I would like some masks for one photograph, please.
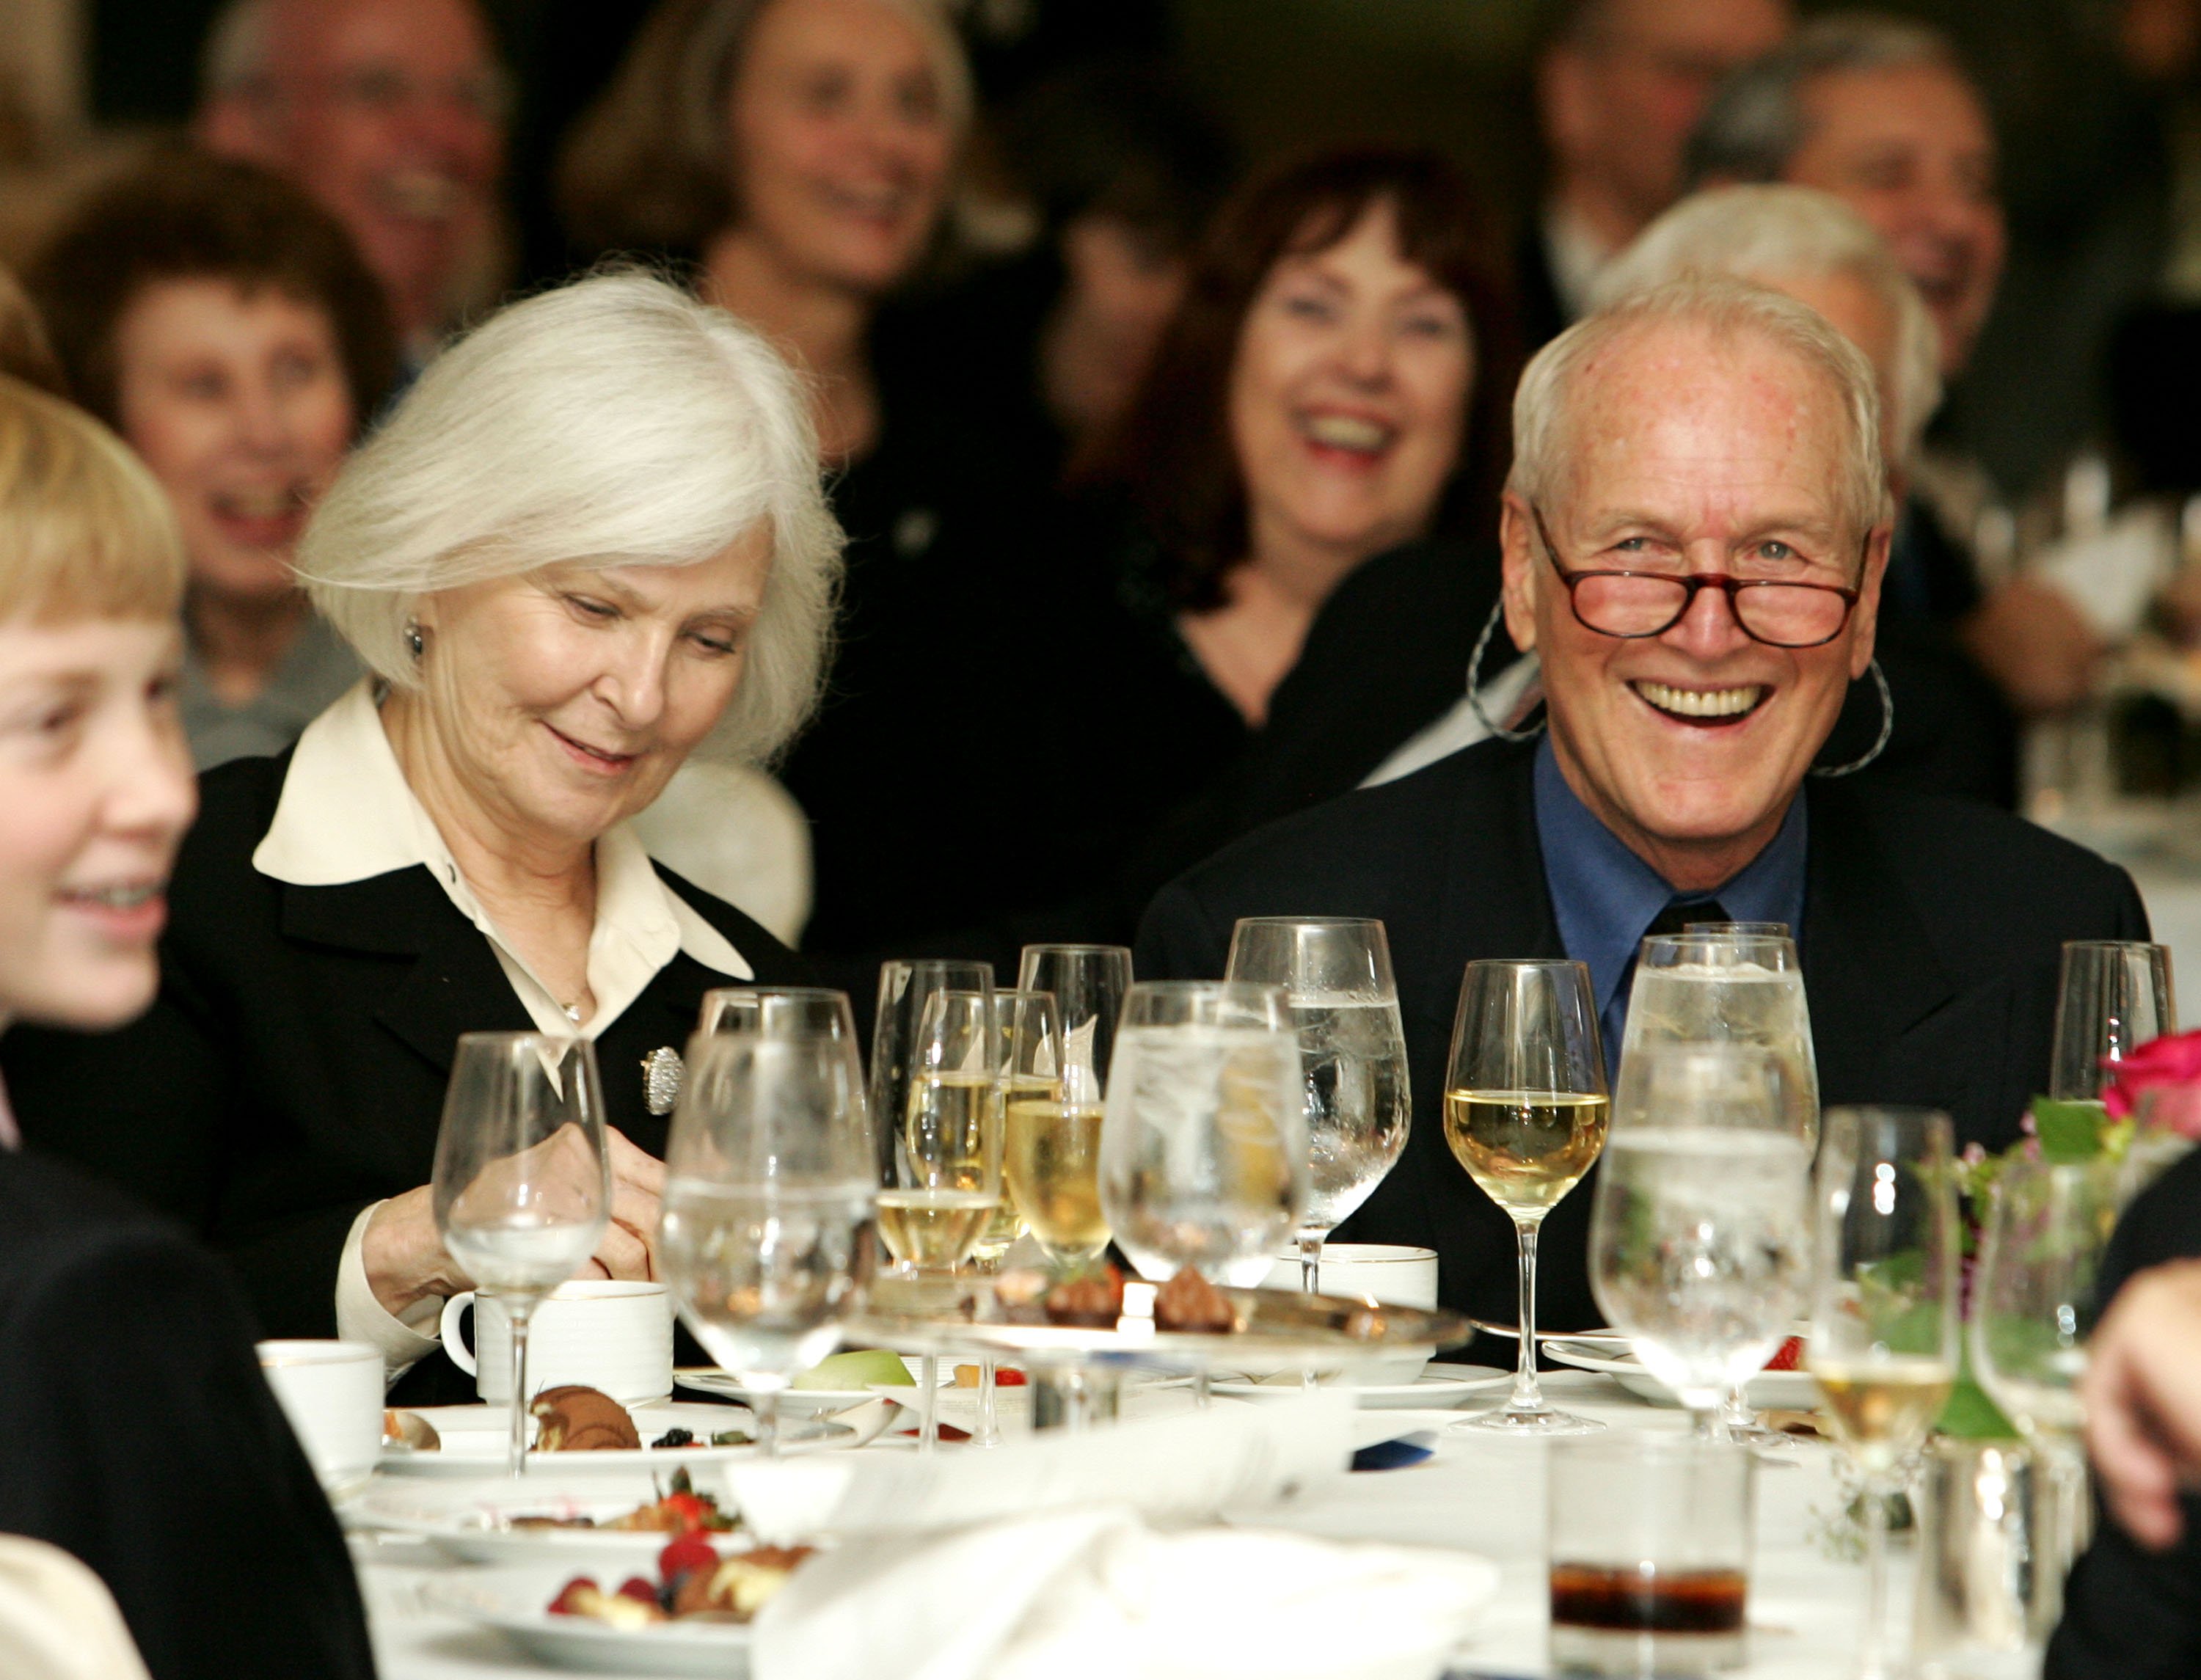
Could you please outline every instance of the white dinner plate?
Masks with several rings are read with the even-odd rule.
[[[644,1445],[641,1448],[529,1454],[529,1464],[585,1475],[644,1471],[669,1472],[678,1466],[720,1464],[749,1455],[754,1449],[747,1445],[652,1448],[647,1443],[677,1427],[688,1429],[701,1441],[718,1432],[749,1425],[746,1409],[712,1404],[673,1402],[628,1408]],[[379,1466],[384,1472],[432,1477],[478,1477],[493,1472],[506,1461],[508,1413],[503,1405],[413,1407],[438,1432],[440,1449],[425,1452],[384,1448]],[[822,1420],[791,1420],[782,1434],[783,1448],[791,1451],[860,1444],[858,1436],[840,1425]]]
[[[639,1629],[624,1630],[587,1618],[551,1614],[546,1607],[572,1576],[596,1571],[562,1566],[468,1571],[429,1586],[426,1596],[436,1609],[502,1634],[531,1659],[561,1669],[631,1675],[709,1677],[713,1680],[739,1680],[748,1673],[752,1629],[745,1624],[678,1619]],[[616,1589],[619,1580],[596,1576],[606,1590]],[[632,1572],[654,1576],[653,1568]]]
[[[1540,1339],[1543,1353],[1560,1364],[1612,1376],[1632,1393],[1655,1404],[1671,1406],[1679,1404],[1672,1391],[1652,1375],[1632,1353],[1619,1351],[1605,1338],[1579,1342],[1554,1337]],[[1800,1371],[1762,1372],[1752,1378],[1746,1390],[1752,1407],[1811,1411],[1818,1402],[1817,1388],[1807,1372]]]
[[[1447,1407],[1467,1396],[1505,1386],[1512,1381],[1512,1373],[1484,1366],[1438,1363],[1430,1364],[1411,1383],[1341,1383],[1334,1385],[1352,1391],[1362,1408],[1425,1408]],[[1299,1393],[1300,1385],[1295,1373],[1280,1373],[1265,1380],[1218,1376],[1210,1383],[1212,1393],[1235,1397],[1279,1398]]]
[[[459,1562],[505,1565],[570,1560],[575,1574],[604,1570],[624,1580],[630,1574],[654,1576],[656,1555],[672,1537],[669,1534],[595,1528],[514,1529],[513,1520],[523,1517],[587,1518],[608,1522],[660,1497],[663,1489],[642,1477],[613,1485],[599,1476],[563,1486],[546,1470],[518,1484],[505,1477],[455,1482],[414,1480],[379,1482],[341,1508],[346,1525],[422,1537]],[[745,1534],[707,1536],[723,1550],[738,1549],[749,1542]]]

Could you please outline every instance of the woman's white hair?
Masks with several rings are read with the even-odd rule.
[[[1892,509],[1881,442],[1879,394],[1873,368],[1859,350],[1814,309],[1775,291],[1735,279],[1693,275],[1624,297],[1584,318],[1550,343],[1531,360],[1517,388],[1513,414],[1514,458],[1506,488],[1530,503],[1548,505],[1563,489],[1569,466],[1575,386],[1600,354],[1617,341],[1643,331],[1669,326],[1699,329],[1720,342],[1752,336],[1790,354],[1828,382],[1843,420],[1835,497],[1839,514],[1859,536],[1890,514]]]
[[[315,606],[380,678],[402,689],[420,683],[407,632],[421,596],[556,564],[684,566],[711,559],[763,523],[772,532],[772,566],[740,684],[707,746],[716,755],[761,762],[786,743],[809,714],[818,692],[841,570],[842,534],[825,501],[807,395],[789,365],[752,329],[645,272],[603,272],[505,308],[435,358],[375,437],[354,456],[316,512],[300,545],[297,567]]]
[[[1910,460],[1941,397],[1939,334],[1924,300],[1877,232],[1849,206],[1825,193],[1801,186],[1750,185],[1710,189],[1687,197],[1660,216],[1598,276],[1592,298],[1594,307],[1690,275],[1725,275],[1783,291],[1782,281],[1851,276],[1879,299],[1894,324],[1893,366],[1886,371],[1888,431],[1898,464]]]

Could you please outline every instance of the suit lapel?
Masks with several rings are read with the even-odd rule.
[[[442,1075],[449,1075],[459,1035],[476,1031],[529,1031],[534,1026],[484,937],[458,910],[424,866],[415,866],[355,883],[331,886],[285,885],[282,914],[285,935],[336,949],[414,959],[408,971],[373,1006],[374,1019]]]

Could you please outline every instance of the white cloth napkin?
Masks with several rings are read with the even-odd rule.
[[[37,1539],[0,1536],[0,1672],[13,1680],[146,1680],[146,1670],[104,1583],[73,1556]]]
[[[1209,1410],[1104,1426],[1085,1433],[1050,1432],[986,1452],[945,1451],[929,1458],[901,1452],[831,1453],[735,1463],[725,1472],[732,1496],[751,1529],[767,1542],[790,1542],[826,1532],[842,1538],[956,1527],[1042,1513],[1111,1505],[1155,1519],[1182,1524],[1279,1500],[1347,1473],[1354,1444],[1355,1403],[1347,1390],[1320,1390],[1288,1401],[1253,1405],[1219,1402]]]
[[[1344,1545],[1286,1534],[1213,1529],[1159,1535],[1117,1507],[1057,1513],[945,1533],[919,1543],[885,1537],[855,1542],[813,1559],[759,1615],[752,1659],[753,1680],[870,1680],[889,1669],[903,1680],[1074,1680],[1083,1675],[1181,1680],[1247,1674],[1273,1680],[1435,1680],[1499,1586],[1495,1566],[1468,1554],[1370,1545]]]

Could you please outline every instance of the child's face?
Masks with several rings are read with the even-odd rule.
[[[166,920],[165,886],[180,839],[197,810],[197,789],[175,701],[180,636],[173,621],[86,619],[51,626],[18,620],[0,625],[0,1016],[95,1031],[120,1025],[147,1007],[158,984],[155,944]]]

